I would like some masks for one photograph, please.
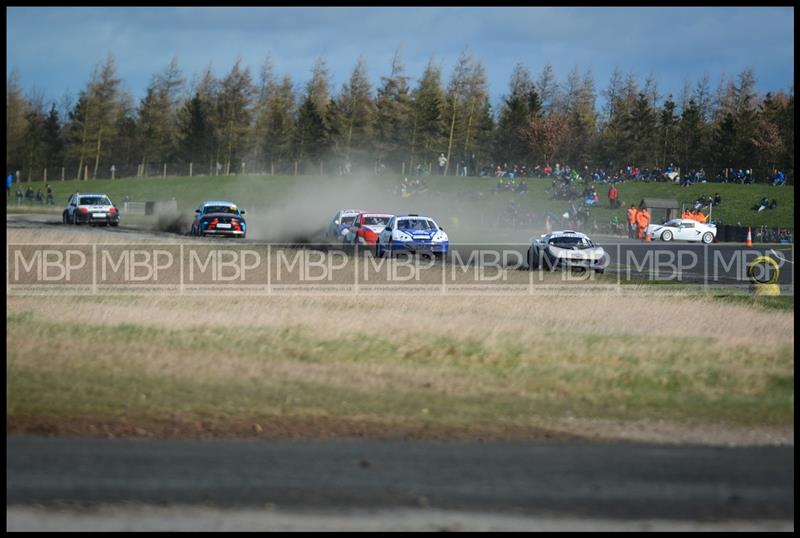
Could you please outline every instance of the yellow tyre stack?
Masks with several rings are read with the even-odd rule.
[[[769,256],[759,256],[748,265],[747,274],[751,282],[751,288],[756,296],[780,296],[780,287],[778,283],[780,272],[779,263]]]

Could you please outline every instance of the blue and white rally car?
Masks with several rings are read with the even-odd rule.
[[[343,209],[338,211],[326,229],[325,234],[326,239],[331,240],[343,240],[347,235],[354,224],[356,217],[363,211],[356,209]]]
[[[378,258],[388,253],[390,257],[394,252],[403,251],[417,253],[421,252],[441,256],[448,252],[449,244],[448,234],[431,218],[414,214],[406,214],[393,217],[378,237],[375,253]]]

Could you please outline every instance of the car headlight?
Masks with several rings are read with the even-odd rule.
[[[403,232],[399,231],[395,233],[395,235],[394,239],[400,241],[412,241],[412,237],[409,235]]]
[[[448,240],[448,235],[443,232],[439,232],[434,235],[434,236],[432,240],[435,242],[443,242]]]

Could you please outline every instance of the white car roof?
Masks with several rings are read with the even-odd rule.
[[[563,231],[555,231],[541,236],[542,239],[547,239],[563,237],[575,237],[589,240],[589,237],[585,233],[569,230],[565,230]]]
[[[342,216],[354,216],[359,214],[363,211],[360,210],[348,209],[344,209],[339,211],[339,215]]]
[[[408,220],[423,220],[427,221],[431,223],[438,228],[438,223],[432,218],[426,216],[418,215],[410,215],[406,214],[404,215],[395,215],[397,222]]]
[[[421,215],[416,215],[402,214],[400,215],[396,215],[397,219],[400,220],[406,220],[410,219],[419,220],[427,220],[431,221],[435,220],[430,217],[425,216]]]
[[[662,226],[666,225],[669,222],[674,222],[676,221],[680,223],[692,223],[701,225],[706,226],[714,226],[713,224],[700,222],[693,219],[684,219],[679,218],[675,219],[672,219],[660,225]]]

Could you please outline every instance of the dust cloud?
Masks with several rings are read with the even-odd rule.
[[[428,191],[402,197],[394,188],[400,182],[391,182],[366,176],[338,177],[296,182],[282,198],[266,201],[248,199],[246,195],[241,198],[243,207],[254,207],[247,212],[248,237],[256,240],[283,243],[323,242],[325,230],[340,209],[353,209],[394,214],[415,213],[432,217],[448,234],[452,243],[527,241],[532,230],[522,230],[501,232],[496,228],[497,216],[485,199],[476,199],[477,193],[448,193]],[[490,192],[483,193],[484,198],[492,197]],[[487,191],[493,186],[487,185]]]
[[[399,181],[363,175],[346,177],[300,178],[282,188],[273,189],[268,197],[263,193],[245,191],[234,182],[224,198],[235,202],[247,211],[248,239],[257,241],[298,244],[326,242],[325,231],[337,212],[343,208],[394,214],[415,213],[431,217],[446,231],[452,244],[518,243],[527,242],[530,236],[544,232],[544,221],[520,230],[498,227],[498,206],[492,202],[494,182],[488,182],[481,191],[440,192],[431,190],[415,193],[408,197],[401,196],[398,191]],[[157,227],[160,231],[187,234],[194,216],[182,213],[159,217]]]

